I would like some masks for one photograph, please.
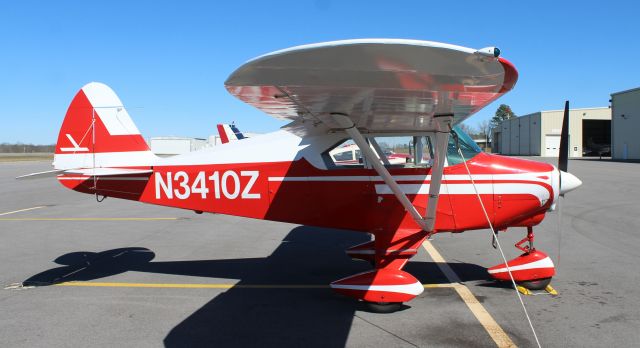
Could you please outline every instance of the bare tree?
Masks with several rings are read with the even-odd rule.
[[[489,120],[485,120],[480,122],[476,125],[476,126],[478,130],[478,134],[482,136],[488,136],[491,128]]]
[[[474,128],[468,124],[463,122],[457,126],[464,132],[471,136],[475,135],[476,132]]]
[[[55,149],[55,145],[38,145],[18,143],[8,143],[0,143],[0,153],[52,153]]]
[[[486,143],[488,144],[488,139],[490,138],[491,134],[490,135],[491,129],[491,124],[489,120],[484,120],[480,122],[476,125],[476,126],[479,132],[478,131],[478,136],[485,138]]]

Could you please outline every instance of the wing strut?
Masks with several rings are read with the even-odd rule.
[[[419,226],[424,230],[428,232],[432,232],[435,225],[436,208],[438,201],[444,164],[444,160],[448,142],[450,125],[453,119],[452,115],[441,116],[433,119],[438,123],[438,130],[436,133],[436,147],[434,165],[431,171],[432,178],[429,190],[428,206],[425,219],[421,215],[373,151],[353,122],[347,115],[338,113],[332,113],[331,115],[334,121],[343,128],[346,132],[358,146],[365,157],[388,186],[401,204]]]
[[[438,123],[438,131],[436,131],[435,136],[434,162],[431,172],[431,179],[429,187],[429,192],[426,215],[425,218],[427,230],[429,232],[433,231],[435,224],[437,203],[438,203],[443,172],[450,133],[450,127],[453,117],[449,115],[447,116],[437,116],[433,119]]]
[[[390,163],[383,151],[377,142],[374,137],[373,137],[368,138],[368,139],[370,143],[374,148],[377,153],[379,158],[383,161],[384,165],[390,165]]]

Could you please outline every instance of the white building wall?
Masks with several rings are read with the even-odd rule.
[[[163,155],[171,155],[178,154],[187,153],[191,151],[191,143],[190,139],[182,138],[152,138],[150,142],[150,147],[152,152],[156,154]]]
[[[612,116],[612,134],[611,138],[612,144],[612,158],[623,160],[640,160],[640,87],[634,89],[611,94]]]
[[[541,121],[541,156],[546,157],[557,157],[559,152],[560,138],[562,127],[563,110],[556,110],[554,111],[544,111],[540,113]],[[571,129],[569,132],[569,142],[571,146],[572,135]],[[569,124],[572,124],[571,120]]]
[[[166,155],[164,156],[183,154],[204,149],[202,148],[222,145],[219,135],[212,135],[207,138],[209,139],[173,136],[166,136],[149,138],[148,142],[152,152],[159,155]],[[260,133],[243,133],[244,136],[248,138],[260,135]]]
[[[207,142],[205,139],[181,137],[155,137],[150,139],[149,144],[152,152],[159,155],[174,155],[187,153],[198,150],[206,146]]]

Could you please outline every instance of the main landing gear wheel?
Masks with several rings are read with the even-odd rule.
[[[535,279],[537,280],[521,281],[517,282],[517,284],[529,290],[542,290],[546,288],[550,283],[552,278],[550,276],[549,278]]]
[[[401,270],[392,268],[381,268],[361,273],[332,282],[330,286],[333,290],[341,294],[360,300],[358,307],[377,313],[390,313],[403,309],[403,303],[413,299],[424,291],[424,285],[410,274]]]
[[[398,311],[402,308],[403,304],[402,302],[373,302],[363,301],[365,305],[368,310],[374,313],[392,313]]]

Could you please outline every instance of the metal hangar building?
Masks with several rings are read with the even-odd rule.
[[[612,158],[618,160],[640,160],[640,87],[611,94],[612,124],[612,139],[611,150]]]
[[[562,127],[563,109],[537,112],[505,120],[500,125],[493,129],[492,139],[493,143],[493,152],[506,155],[557,157],[559,153],[560,137]],[[598,156],[594,148],[610,147],[611,141],[611,109],[607,107],[571,109],[569,113],[570,117],[569,125],[569,157]]]

